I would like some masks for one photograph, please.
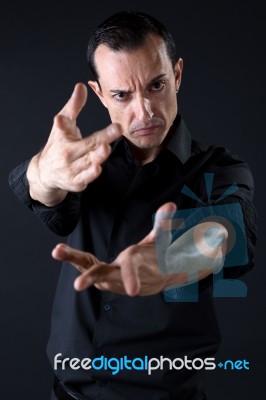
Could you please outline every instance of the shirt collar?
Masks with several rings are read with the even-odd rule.
[[[164,149],[166,149],[176,156],[180,161],[183,165],[190,157],[191,153],[191,136],[185,123],[181,116],[178,114],[169,132],[169,136]]]

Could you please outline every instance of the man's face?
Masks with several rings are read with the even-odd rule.
[[[140,150],[156,152],[165,138],[177,114],[177,107],[176,92],[180,86],[182,70],[182,59],[177,62],[174,69],[167,53],[164,41],[156,35],[149,35],[143,46],[135,50],[114,52],[105,45],[100,45],[95,51],[95,62],[101,89],[95,81],[89,81],[89,84],[99,97],[103,104],[107,107],[112,122],[120,124],[123,134],[134,146]]]

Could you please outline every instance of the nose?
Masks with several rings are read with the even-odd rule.
[[[151,101],[147,98],[142,97],[138,97],[135,101],[135,111],[136,117],[140,120],[151,119],[154,115],[153,111],[152,110],[152,106]]]

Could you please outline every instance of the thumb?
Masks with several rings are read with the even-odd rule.
[[[73,92],[69,100],[58,114],[59,115],[66,117],[73,121],[75,121],[77,118],[80,112],[86,103],[87,99],[87,90],[85,85],[81,83],[77,83],[79,84],[76,84]]]
[[[174,202],[168,202],[159,207],[160,208],[156,211],[153,228],[150,232],[139,244],[150,244],[156,241],[155,240],[155,239],[159,234],[161,230],[167,231],[171,232],[171,229],[172,219],[177,208]]]

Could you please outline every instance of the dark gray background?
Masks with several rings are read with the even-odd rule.
[[[223,340],[217,359],[247,359],[250,363],[250,370],[232,372],[217,370],[207,373],[209,400],[235,399],[246,400],[259,397],[264,393],[265,321],[265,304],[264,217],[264,193],[265,131],[264,122],[266,106],[265,95],[266,68],[265,55],[266,21],[263,1],[164,1],[157,5],[150,1],[104,1],[95,3],[76,0],[50,3],[46,1],[26,2],[15,2],[0,6],[0,60],[1,194],[1,331],[0,384],[1,400],[48,400],[53,375],[46,359],[45,348],[49,331],[49,318],[60,264],[51,259],[50,253],[55,243],[61,240],[46,230],[34,216],[22,206],[9,189],[7,183],[8,172],[17,164],[35,154],[45,142],[51,127],[53,115],[59,110],[68,98],[75,83],[79,81],[86,82],[89,77],[85,57],[88,36],[98,23],[116,11],[133,8],[148,12],[158,18],[168,26],[176,40],[179,54],[184,60],[184,74],[179,100],[180,110],[194,137],[202,142],[224,145],[245,159],[253,172],[256,186],[255,203],[259,212],[260,232],[256,256],[256,268],[244,278],[248,288],[248,297],[243,299],[216,299],[217,308]],[[78,122],[84,135],[104,126],[109,122],[106,113],[95,96],[90,92],[88,102]]]

